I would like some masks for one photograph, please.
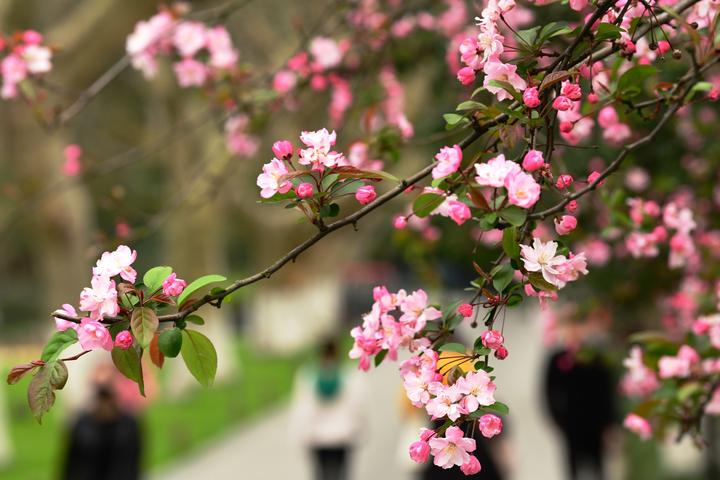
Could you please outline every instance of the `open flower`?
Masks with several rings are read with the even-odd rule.
[[[257,180],[257,184],[261,189],[261,196],[268,199],[277,193],[287,193],[292,187],[292,183],[287,180],[283,180],[284,176],[289,173],[284,163],[275,158],[270,162],[264,165],[262,169],[263,173],[258,176]]]
[[[536,236],[533,240],[533,246],[524,245],[520,245],[522,258],[525,268],[529,272],[540,272],[545,280],[549,283],[559,287],[563,282],[557,277],[560,275],[559,266],[567,263],[567,258],[562,255],[556,255],[558,245],[555,241],[543,242]]]
[[[461,429],[456,426],[449,426],[445,432],[445,438],[440,438],[436,437],[429,440],[429,443],[434,460],[434,464],[444,469],[448,469],[454,466],[461,466],[469,462],[471,457],[468,452],[473,452],[476,448],[476,443],[474,439],[464,437]]]

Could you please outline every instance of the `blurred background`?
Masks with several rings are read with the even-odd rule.
[[[407,459],[407,448],[423,421],[405,405],[396,366],[388,362],[369,374],[360,374],[345,358],[351,343],[347,332],[370,306],[373,285],[384,284],[391,288],[426,288],[434,302],[455,302],[474,273],[464,256],[476,240],[440,222],[422,236],[413,231],[393,232],[389,219],[404,208],[399,202],[362,221],[357,232],[340,230],[269,280],[245,289],[221,310],[206,310],[204,331],[219,349],[218,380],[213,388],[200,389],[178,361],[147,369],[148,399],[138,398],[133,385],[107,371],[108,353],[98,351],[70,365],[70,380],[53,411],[38,425],[26,407],[27,379],[12,387],[0,383],[0,479],[34,480],[62,478],[87,411],[104,412],[119,406],[130,430],[124,448],[137,452],[144,479],[313,479],[313,457],[307,438],[314,426],[302,423],[319,394],[349,410],[331,425],[353,432],[348,464],[352,479],[414,479],[428,474]],[[304,108],[277,112],[251,125],[262,144],[252,158],[237,158],[226,151],[221,120],[200,92],[178,89],[168,65],[161,65],[159,77],[147,82],[137,70],[125,69],[67,125],[48,133],[21,101],[0,103],[0,139],[3,149],[0,177],[0,363],[4,370],[37,357],[53,326],[49,313],[65,302],[74,303],[99,254],[123,242],[138,250],[137,271],[168,263],[185,280],[213,271],[236,279],[261,269],[314,231],[295,212],[257,203],[256,175],[270,156],[270,144],[281,137],[295,142],[299,131],[327,126],[326,98],[314,92],[298,101]],[[512,407],[505,433],[488,444],[489,454],[507,479],[567,479],[567,436],[558,425],[603,416],[601,424],[586,434],[604,445],[606,479],[706,478],[711,449],[701,452],[688,445],[642,443],[628,436],[617,426],[624,407],[616,391],[624,351],[613,332],[616,311],[609,307],[600,316],[576,309],[541,312],[533,301],[504,319],[509,358],[498,366],[498,398]],[[3,0],[0,4],[0,26],[5,33],[34,27],[58,48],[47,88],[64,107],[123,56],[125,40],[137,22],[156,13],[158,2],[139,0]],[[403,163],[384,167],[400,177],[427,163],[438,147],[461,138],[443,134],[443,116],[467,95],[450,78],[444,60],[445,40],[421,33],[404,44],[395,66],[407,93],[406,111],[417,133],[402,148]],[[265,0],[245,2],[223,18],[244,61],[260,74],[273,74],[309,35],[331,35],[327,9],[346,2]],[[62,173],[64,146],[74,143],[83,146],[83,174],[70,177]],[[337,144],[343,149],[362,135],[362,108],[349,112]],[[597,282],[574,296],[587,299],[606,277],[599,275]],[[194,12],[228,2],[191,2]],[[452,2],[423,2],[440,14]],[[316,372],[334,371],[327,382],[313,383]],[[636,306],[639,296],[626,290],[622,301]],[[566,395],[558,401],[548,394],[549,385]],[[608,276],[624,267],[611,263],[604,268]],[[584,408],[562,407],[568,397]],[[601,305],[608,299],[598,292],[593,302]],[[337,447],[348,446],[338,432]]]

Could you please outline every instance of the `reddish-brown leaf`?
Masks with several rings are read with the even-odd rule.
[[[37,360],[26,364],[19,365],[12,368],[7,377],[7,383],[11,385],[15,384],[27,374],[37,367],[43,366],[45,362],[41,360]]]
[[[159,335],[156,333],[151,342],[149,348],[150,357],[152,361],[158,368],[162,368],[164,364],[164,360],[165,358],[164,354],[160,351],[159,347],[158,342]]]

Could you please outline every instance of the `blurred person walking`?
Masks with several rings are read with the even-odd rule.
[[[101,369],[95,373],[93,405],[85,412],[81,413],[71,428],[69,442],[61,478],[65,480],[136,480],[140,477],[141,438],[139,424],[135,417],[121,408],[116,387],[113,381],[114,370]]]
[[[296,377],[291,410],[291,425],[300,442],[311,453],[316,480],[348,480],[348,468],[350,457],[365,424],[364,405],[364,389],[357,375],[343,367],[338,356],[338,349],[335,341],[327,341],[321,346],[318,361],[300,369]]]
[[[573,323],[566,326],[565,345],[551,354],[548,360],[544,382],[544,396],[551,419],[564,439],[566,453],[568,478],[572,480],[601,480],[605,478],[603,466],[605,453],[605,440],[614,433],[615,407],[615,385],[611,369],[591,344],[601,338],[602,334],[590,325],[581,325]]]

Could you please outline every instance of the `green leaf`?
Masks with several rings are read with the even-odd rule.
[[[527,216],[527,210],[516,206],[509,206],[499,211],[498,214],[506,221],[511,225],[518,227],[523,225],[525,223]]]
[[[386,357],[388,350],[382,350],[375,356],[374,360],[374,364],[377,368],[383,361]]]
[[[197,315],[190,315],[185,318],[185,322],[192,323],[198,325],[204,325],[205,323],[204,319],[201,317]],[[227,301],[227,299],[224,300]]]
[[[328,190],[335,181],[337,181],[340,175],[336,173],[333,173],[326,175],[323,179],[321,183],[321,187],[323,191],[324,191]]]
[[[636,65],[625,72],[618,81],[617,88],[617,95],[623,99],[629,99],[641,93],[646,79],[660,71],[657,68],[651,65]]]
[[[333,203],[328,205],[323,205],[320,210],[320,217],[335,217],[340,213],[340,208],[337,203]]]
[[[223,282],[227,280],[226,277],[220,275],[214,274],[209,274],[211,275],[206,275],[199,278],[190,283],[184,290],[177,300],[178,305],[182,305],[186,299],[190,297],[194,293],[204,287],[213,283]]]
[[[111,351],[111,355],[113,362],[116,367],[124,376],[138,384],[139,391],[142,396],[145,396],[144,387],[144,381],[141,360],[141,351],[139,351],[133,347],[126,349],[116,348]]]
[[[454,352],[464,354],[466,354],[467,349],[466,346],[460,343],[446,343],[439,347],[437,351],[446,352]]]
[[[540,25],[532,28],[523,30],[518,30],[516,35],[526,46],[530,47],[534,44],[540,30]]]
[[[506,304],[508,307],[512,307],[517,305],[521,303],[522,302],[524,298],[521,294],[514,293],[508,297]]]
[[[59,390],[63,388],[67,381],[68,377],[68,369],[63,361],[54,360],[41,366],[31,381],[28,390],[28,401],[31,411],[38,422],[40,424],[44,413],[49,411],[54,404],[55,400],[55,390]]]
[[[520,254],[520,248],[517,239],[517,227],[510,227],[505,229],[504,228],[502,242],[503,251],[507,254],[509,258],[514,259],[519,258]]]
[[[47,363],[58,359],[60,354],[67,348],[77,342],[78,338],[77,333],[74,329],[68,329],[62,332],[55,332],[50,338],[41,355],[41,360]]]
[[[481,408],[484,410],[489,411],[503,415],[505,415],[509,414],[509,407],[505,404],[501,402],[495,402],[495,403],[489,406],[485,406]]]
[[[512,281],[515,270],[508,264],[502,264],[493,275],[493,285],[495,289],[499,292],[503,292]]]
[[[496,80],[491,80],[487,83],[491,86],[501,88],[508,92],[515,100],[522,103],[523,102],[522,95],[509,83],[504,81]]]
[[[182,332],[182,344],[181,351],[183,359],[189,371],[198,381],[203,386],[207,387],[211,386],[214,381],[217,369],[217,355],[214,347],[210,340],[198,331],[184,329]]]
[[[528,278],[533,287],[539,290],[548,291],[556,291],[557,287],[553,285],[548,282],[543,278],[541,273],[537,272],[532,272],[528,274]]]
[[[130,323],[131,329],[140,346],[144,349],[148,347],[159,325],[159,321],[155,312],[155,311],[147,307],[133,309]]]
[[[446,129],[449,130],[457,127],[464,124],[468,124],[471,122],[467,118],[461,115],[453,113],[443,114],[443,117],[446,122]]]
[[[166,357],[175,358],[180,352],[183,343],[181,329],[174,327],[174,328],[162,331],[159,335],[158,340],[158,345],[160,350]],[[185,320],[189,320],[189,316],[188,318]]]
[[[434,193],[423,193],[414,200],[413,205],[413,213],[420,218],[426,217],[445,201],[445,196]]]
[[[595,37],[595,41],[601,41],[615,39],[619,39],[621,36],[621,28],[615,24],[609,23],[600,23],[596,32]]]
[[[461,103],[456,107],[456,110],[461,111],[473,110],[484,109],[488,107],[480,102],[472,100],[468,100]]]
[[[168,266],[158,266],[150,269],[144,274],[143,278],[143,282],[146,287],[148,292],[152,293],[156,291],[162,287],[162,283],[172,272],[172,267]]]
[[[552,22],[545,25],[540,32],[537,41],[539,47],[546,41],[554,37],[567,34],[573,31],[573,28],[568,27],[567,22]]]

